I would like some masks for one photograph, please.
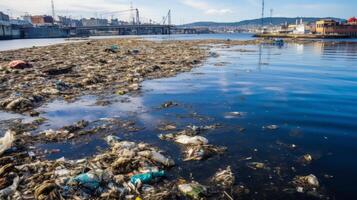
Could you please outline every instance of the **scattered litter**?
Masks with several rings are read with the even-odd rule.
[[[161,107],[162,108],[168,108],[173,107],[178,105],[179,104],[171,101],[169,101],[167,102],[162,104]]]
[[[219,54],[215,52],[209,52],[209,56],[215,58],[219,57]]]
[[[306,190],[312,189],[314,188],[318,188],[319,186],[319,182],[316,176],[312,174],[311,174],[307,176],[299,176],[295,177],[293,182],[297,187],[301,187],[305,189]]]
[[[165,176],[165,172],[161,170],[161,171],[154,172],[150,172],[142,174],[138,174],[131,177],[130,182],[135,185],[142,184],[150,183],[151,182],[156,178],[160,178]]]
[[[15,69],[21,69],[32,68],[33,66],[28,62],[21,60],[13,60],[15,61],[11,61],[8,66],[10,67],[8,68]]]
[[[213,176],[212,181],[213,183],[217,184],[217,186],[224,188],[229,188],[233,186],[235,182],[235,178],[230,166],[229,166],[224,170],[220,170]]]
[[[302,156],[297,160],[301,163],[304,164],[310,164],[311,163],[313,159],[311,155],[310,154],[306,154]]]
[[[136,39],[119,39],[93,40],[85,42],[80,42],[39,47],[34,48],[0,52],[0,73],[1,93],[0,102],[6,100],[9,96],[21,94],[23,98],[30,100],[33,104],[25,110],[21,109],[11,110],[21,113],[37,108],[45,103],[60,97],[66,100],[73,100],[80,96],[87,94],[91,94],[95,95],[114,91],[119,95],[123,95],[132,91],[136,91],[140,90],[140,83],[145,79],[150,79],[164,77],[172,77],[179,73],[190,71],[192,68],[196,67],[208,57],[208,51],[202,48],[199,44],[204,42],[179,41],[161,42],[142,40]],[[33,94],[41,96],[40,100],[35,102],[30,99]],[[20,60],[20,58],[25,58],[31,62]],[[1,109],[6,110],[6,106],[0,106]],[[32,69],[31,66],[36,66],[36,69]],[[30,68],[25,71],[20,69]]]
[[[195,136],[193,137],[185,135],[180,135],[175,138],[175,142],[186,145],[197,145],[208,144],[208,140],[205,138],[201,136]]]
[[[263,126],[263,129],[274,130],[278,129],[280,127],[277,125],[269,125],[267,126]]]
[[[119,51],[119,47],[117,45],[114,45],[110,46],[111,47],[105,49],[105,52],[112,53],[117,53]]]
[[[159,130],[164,131],[169,131],[176,130],[177,127],[175,125],[171,124],[165,124],[167,125],[163,125],[158,128]]]
[[[10,98],[3,100],[5,101],[0,102],[1,107],[5,108],[6,110],[22,112],[27,111],[33,108],[33,104],[29,99],[22,97],[14,98],[10,97]]]
[[[191,198],[192,199],[197,200],[203,198],[207,195],[207,188],[199,183],[193,182],[188,184],[184,184],[178,185],[178,187],[179,191],[186,196]]]
[[[105,139],[108,144],[111,145],[120,141],[120,138],[116,136],[110,135],[105,138]]]
[[[190,146],[186,147],[186,150],[184,150],[184,161],[201,160],[203,160],[217,154],[221,154],[225,152],[227,148],[223,147],[217,147],[213,145],[197,145],[195,146]]]
[[[266,167],[267,166],[263,163],[259,162],[251,162],[247,164],[248,167],[255,170],[261,169],[265,169]]]
[[[225,113],[225,118],[228,119],[240,117],[246,114],[243,112],[227,112],[229,113]]]
[[[7,131],[3,137],[1,138],[0,139],[0,155],[1,155],[7,150],[11,148],[15,139],[14,132],[10,131]]]
[[[14,194],[16,191],[20,181],[20,179],[17,175],[13,180],[12,184],[6,188],[0,190],[0,197],[3,198],[7,198]]]

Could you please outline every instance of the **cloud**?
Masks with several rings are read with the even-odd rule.
[[[186,5],[195,9],[203,11],[205,14],[212,15],[222,15],[230,13],[232,13],[232,10],[230,9],[225,8],[219,9],[215,8],[216,6],[208,4],[207,2],[196,0],[182,0],[181,2]]]
[[[208,14],[217,15],[221,15],[225,14],[232,13],[232,10],[228,9],[209,9],[208,11],[207,9],[205,13]]]

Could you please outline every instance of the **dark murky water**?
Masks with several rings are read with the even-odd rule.
[[[59,128],[82,119],[93,121],[103,118],[116,117],[135,121],[142,130],[130,134],[118,129],[115,134],[125,139],[148,142],[159,146],[176,159],[178,168],[173,169],[173,173],[186,178],[191,177],[203,183],[219,169],[231,165],[239,184],[243,184],[251,190],[250,198],[263,199],[272,199],[307,198],[303,196],[292,196],[282,191],[295,175],[315,174],[320,182],[322,192],[334,199],[356,199],[357,161],[354,156],[357,151],[357,43],[313,43],[304,45],[296,44],[287,44],[281,48],[274,46],[241,46],[225,49],[215,49],[221,57],[209,59],[205,65],[190,72],[170,78],[146,81],[143,84],[143,93],[128,97],[104,97],[108,100],[117,101],[107,106],[95,105],[97,98],[92,96],[83,97],[80,101],[69,104],[59,100],[38,109],[46,112],[41,115],[49,120],[39,129]],[[211,144],[229,147],[225,154],[204,161],[190,162],[181,162],[179,146],[167,141],[160,141],[157,135],[161,133],[156,127],[162,122],[171,122],[176,124],[179,129],[191,125],[206,125],[218,123],[222,124],[222,128],[210,131],[202,135],[208,138]],[[105,148],[105,143],[98,135],[84,142],[49,144],[42,144],[40,148],[61,149],[61,153],[50,155],[51,160],[64,156],[70,160],[95,153],[98,147]],[[304,166],[298,163],[296,159],[308,152],[314,159],[311,165]],[[264,162],[269,169],[253,170],[247,167],[247,162]],[[174,108],[159,109],[160,104],[171,100],[180,104]],[[230,117],[225,113],[234,111],[245,112],[242,117]],[[276,123],[280,128],[276,130],[266,130],[261,127]],[[1,120],[19,116],[1,113]],[[243,127],[244,133],[238,130]],[[296,148],[290,147],[296,144]]]

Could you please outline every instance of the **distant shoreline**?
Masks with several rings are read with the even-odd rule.
[[[256,34],[252,37],[270,38],[295,38],[312,39],[340,39],[353,38],[353,37],[341,35],[322,35],[304,34]]]

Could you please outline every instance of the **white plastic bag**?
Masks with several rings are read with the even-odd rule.
[[[4,136],[5,137],[0,138],[0,155],[1,155],[7,150],[11,147],[15,139],[14,132],[10,131],[7,131]]]
[[[205,138],[201,136],[196,136],[192,137],[185,135],[180,135],[176,137],[175,141],[178,143],[186,145],[201,145],[208,144],[208,140]]]

